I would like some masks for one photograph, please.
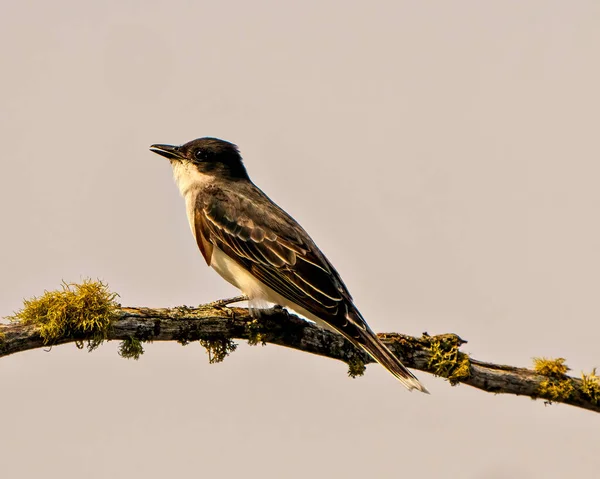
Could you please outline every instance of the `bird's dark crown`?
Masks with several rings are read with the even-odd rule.
[[[209,137],[203,137],[186,143],[180,147],[181,151],[189,161],[196,165],[200,171],[207,173],[214,172],[230,178],[248,178],[238,147],[234,144],[217,138]]]
[[[216,158],[220,156],[231,156],[240,158],[239,150],[237,146],[229,142],[217,138],[209,137],[203,137],[188,142],[181,146],[180,147],[181,151],[187,153],[194,153],[199,150],[200,150],[213,157]]]
[[[202,173],[218,176],[230,179],[249,179],[237,146],[229,142],[217,138],[207,137],[195,139],[180,146],[174,146],[158,144],[151,146],[151,150],[161,155],[166,157],[171,161],[188,161],[194,165]]]

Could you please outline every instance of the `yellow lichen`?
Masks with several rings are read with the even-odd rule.
[[[261,323],[256,318],[246,322],[245,327],[248,338],[247,342],[250,346],[254,346],[260,343],[262,346],[266,345],[265,337]]]
[[[571,397],[575,389],[571,380],[567,379],[561,380],[553,379],[549,379],[541,382],[538,389],[539,396],[550,400],[559,401],[563,401]]]
[[[548,377],[541,381],[538,389],[538,393],[540,397],[553,401],[563,401],[570,398],[576,390],[572,381],[566,374],[569,369],[565,362],[564,358],[549,359],[543,358],[533,358],[534,365],[534,369],[538,374]]]
[[[596,375],[596,369],[595,367],[589,375],[582,373],[582,382],[581,389],[584,395],[588,397],[592,403],[596,405],[600,403],[600,377]]]
[[[63,283],[62,290],[54,291],[46,291],[42,296],[24,300],[24,307],[8,319],[26,324],[32,324],[36,326],[45,344],[54,344],[62,339],[75,339],[78,347],[83,347],[83,343],[86,339],[89,351],[99,346],[106,337],[115,310],[118,306],[114,300],[118,295],[109,291],[107,285],[99,281],[85,280],[82,284]]]
[[[469,378],[471,373],[471,367],[470,360],[468,355],[459,351],[459,344],[460,338],[453,336],[446,336],[442,339],[435,337],[424,336],[424,340],[428,340],[431,353],[428,363],[428,367],[434,374],[448,379],[451,385],[455,385],[462,381]]]
[[[534,370],[538,373],[546,376],[558,378],[562,378],[566,374],[569,369],[565,362],[565,358],[550,359],[542,357],[533,357],[534,366]]]

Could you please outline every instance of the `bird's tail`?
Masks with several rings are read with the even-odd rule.
[[[372,331],[367,326],[367,330],[360,330],[360,337],[357,342],[360,347],[368,353],[371,357],[385,368],[392,374],[409,390],[415,389],[427,394],[430,393],[419,381],[402,363]]]
[[[336,328],[339,332],[356,345],[368,353],[371,357],[385,368],[399,380],[409,391],[415,389],[429,395],[428,391],[418,380],[386,346],[369,327],[359,311],[353,307],[347,307],[343,327]]]

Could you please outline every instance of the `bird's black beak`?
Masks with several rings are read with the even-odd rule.
[[[185,157],[180,150],[180,147],[163,144],[154,144],[150,146],[150,151],[154,152],[160,155],[165,157],[170,160],[181,160]]]

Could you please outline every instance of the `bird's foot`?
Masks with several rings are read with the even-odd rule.
[[[245,295],[242,295],[231,298],[218,300],[207,304],[204,306],[212,307],[218,309],[223,309],[229,305],[235,303],[249,300],[247,299],[249,298]]]

